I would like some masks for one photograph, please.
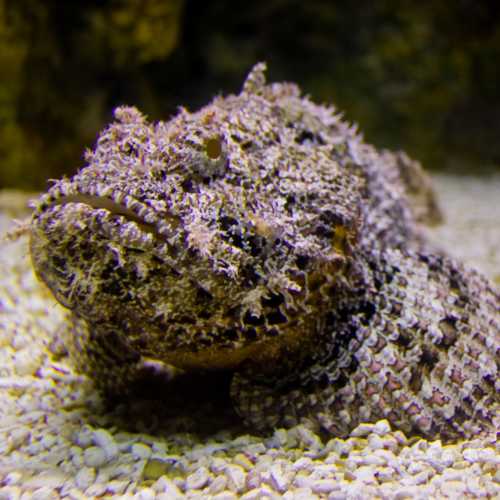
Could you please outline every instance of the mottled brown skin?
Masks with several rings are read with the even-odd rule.
[[[384,418],[406,432],[451,440],[497,429],[500,385],[498,374],[500,344],[499,293],[487,279],[426,245],[416,221],[437,219],[437,208],[428,182],[419,165],[402,153],[378,152],[332,109],[312,103],[292,84],[265,84],[263,64],[253,68],[240,94],[221,97],[194,114],[182,109],[168,122],[149,123],[135,108],[117,108],[116,119],[101,135],[94,151],[87,153],[87,166],[73,178],[57,181],[37,204],[31,226],[31,253],[36,272],[63,305],[72,311],[73,329],[67,344],[79,367],[94,378],[97,387],[107,393],[126,394],[134,380],[150,369],[174,378],[188,372],[226,371],[233,374],[231,396],[237,411],[248,424],[259,430],[305,422],[332,435],[345,436],[358,424]]]

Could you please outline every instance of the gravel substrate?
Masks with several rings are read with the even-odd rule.
[[[434,243],[444,249],[457,258],[482,271],[500,285],[500,173],[486,177],[480,177],[437,175],[432,178],[445,218],[445,223],[429,231],[429,236]]]
[[[248,429],[243,429],[224,401],[195,402],[179,412],[163,401],[129,401],[109,410],[94,391],[90,382],[72,370],[61,347],[53,341],[55,332],[65,327],[65,313],[33,276],[28,255],[27,238],[1,245],[0,292],[0,499],[114,498],[159,499],[191,498],[216,500],[279,498],[291,499],[434,498],[500,498],[500,445],[493,436],[446,445],[417,438],[407,438],[401,432],[392,430],[386,421],[360,426],[348,440],[334,439],[323,441],[303,425],[288,430],[278,429],[271,436],[248,435]],[[446,226],[433,230],[433,238],[452,252],[500,280],[500,176],[484,179],[438,176],[436,182],[447,220]],[[0,230],[6,229],[8,215],[0,217]]]

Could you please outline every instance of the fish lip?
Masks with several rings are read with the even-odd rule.
[[[131,195],[116,187],[97,184],[87,187],[81,186],[74,182],[62,181],[53,187],[33,204],[34,211],[33,216],[35,218],[53,207],[74,203],[81,203],[94,210],[104,209],[112,215],[124,217],[127,221],[136,223],[140,230],[146,233],[150,233],[157,239],[167,241],[176,235],[175,227],[178,223],[177,217],[160,213],[154,208]]]

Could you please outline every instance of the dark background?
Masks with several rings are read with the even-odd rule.
[[[479,171],[500,166],[500,1],[455,0],[413,2],[402,0],[318,1],[270,0],[253,2],[177,0],[71,0],[0,0],[0,187],[45,188],[46,179],[72,173],[82,165],[83,148],[92,146],[100,129],[110,120],[113,107],[120,104],[135,104],[152,119],[166,119],[182,104],[193,110],[207,102],[216,93],[238,92],[245,74],[256,61],[267,60],[269,80],[293,80],[317,101],[334,103],[350,121],[357,121],[368,140],[382,147],[403,148],[429,168]]]

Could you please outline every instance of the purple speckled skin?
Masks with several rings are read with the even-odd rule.
[[[102,132],[94,151],[87,153],[87,166],[70,179],[58,180],[38,202],[31,223],[31,255],[37,274],[72,315],[71,336],[64,340],[78,365],[106,393],[125,394],[135,378],[150,368],[174,377],[219,370],[232,373],[231,397],[238,414],[256,430],[305,423],[332,435],[345,436],[358,424],[385,418],[404,432],[445,439],[465,437],[498,429],[499,402],[500,294],[487,279],[430,247],[420,234],[419,223],[436,217],[437,210],[429,182],[419,165],[402,153],[382,152],[363,142],[362,137],[331,108],[312,103],[292,84],[265,84],[263,63],[252,69],[240,94],[220,97],[194,114],[182,109],[168,122],[149,123],[135,108],[117,108],[115,122]]]

